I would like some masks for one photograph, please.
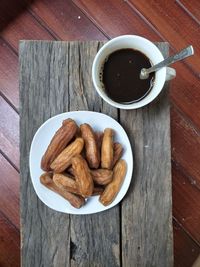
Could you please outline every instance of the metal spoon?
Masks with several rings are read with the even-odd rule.
[[[180,51],[180,52],[165,59],[159,63],[150,68],[146,69],[147,68],[143,68],[140,73],[140,79],[147,79],[149,77],[149,73],[156,71],[163,67],[167,66],[171,64],[181,60],[194,54],[194,51],[192,45],[191,45],[186,48]]]

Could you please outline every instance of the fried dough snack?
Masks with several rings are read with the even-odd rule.
[[[97,169],[99,167],[100,161],[100,152],[98,148],[95,136],[95,134],[92,128],[89,124],[85,123],[81,125],[80,126],[81,133],[83,140],[84,138],[85,145],[86,157],[89,167]]]
[[[112,168],[113,158],[113,137],[114,133],[112,129],[108,128],[107,127],[104,131],[103,140],[102,139],[101,156],[101,167],[106,169],[110,169]]]
[[[94,186],[92,177],[90,171],[90,170],[86,161],[81,155],[76,155],[78,156],[73,157],[71,163],[72,161],[72,166],[74,170],[75,178],[78,185],[78,189],[80,190],[80,194],[85,197],[88,197],[92,195]]]
[[[111,183],[110,183],[106,186],[104,191],[100,197],[99,200],[104,206],[111,204],[117,195],[119,191],[124,180],[124,178],[126,174],[127,166],[125,160],[121,159],[116,164],[113,170],[113,179]]]
[[[85,198],[92,196],[100,195],[99,200],[104,206],[111,204],[119,192],[125,177],[127,166],[125,161],[121,159],[123,148],[120,143],[114,143],[114,130],[110,128],[106,128],[103,132],[94,132],[91,126],[86,123],[82,124],[79,128],[74,120],[70,119],[66,119],[53,137],[41,161],[41,168],[46,171],[40,178],[40,182],[49,189],[60,195],[67,200],[73,207],[78,208],[84,205],[86,201]]]
[[[64,198],[69,201],[72,206],[76,208],[79,208],[85,204],[85,199],[83,197],[79,196],[78,196],[56,186],[56,185],[52,179],[52,173],[44,173],[40,178],[40,182],[49,189],[60,195]]]
[[[112,170],[118,160],[121,158],[123,152],[123,148],[121,144],[116,142],[117,143],[114,143],[113,147],[113,151],[114,155],[113,155]]]
[[[112,181],[113,172],[112,170],[102,169],[98,169],[96,170],[91,170],[91,172],[93,180],[96,184],[102,185],[106,185]]]
[[[97,169],[95,170],[90,170],[91,176],[92,174],[93,181],[97,184],[102,185],[106,185],[113,180],[112,179],[113,172],[112,170],[102,169]],[[75,176],[74,171],[74,170],[71,165],[67,170],[67,173],[68,171],[70,175]]]
[[[84,142],[82,138],[76,138],[74,142],[73,142],[64,149],[52,163],[50,166],[53,171],[54,169],[54,172],[59,173],[63,172],[66,169],[71,165],[71,161],[73,157],[81,153],[82,150],[84,145]]]
[[[45,153],[42,158],[41,164],[41,168],[45,171],[49,171],[50,170],[50,166],[51,164],[54,160],[67,145],[72,139],[75,135],[77,131],[78,128],[76,123],[74,120],[70,119],[67,119],[63,121],[62,125],[57,131],[53,137]]]
[[[71,177],[67,174],[59,174],[55,173],[53,176],[53,180],[57,187],[58,187],[67,191],[75,194],[80,195],[80,192],[77,185],[76,181]],[[104,188],[99,186],[95,186],[92,193],[92,196],[100,195],[104,190]]]
[[[61,174],[55,173],[53,176],[53,180],[57,187],[59,187],[59,188],[67,190],[69,192],[77,194],[81,194],[80,193],[78,189],[76,181],[69,176],[70,175],[65,174]]]

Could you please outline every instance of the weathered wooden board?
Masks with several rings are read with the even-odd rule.
[[[172,254],[171,190],[170,139],[169,105],[166,91],[151,105],[146,108],[135,111],[120,111],[111,107],[101,100],[94,90],[91,80],[91,66],[95,55],[101,45],[98,41],[88,42],[66,42],[22,41],[20,45],[20,142],[21,158],[20,162],[21,172],[21,216],[22,266],[142,266],[172,266],[173,259]],[[32,185],[29,172],[29,163],[28,159],[30,146],[33,136],[37,129],[47,118],[69,110],[92,110],[105,113],[120,121],[127,131],[133,146],[135,162],[134,167],[133,180],[129,192],[121,204],[105,212],[86,216],[73,216],[56,212],[48,208],[37,198]],[[159,48],[167,55],[168,51],[168,44],[158,43]]]
[[[120,121],[129,134],[130,139],[135,150],[134,158],[135,160],[133,182],[127,195],[121,205],[122,209],[121,214],[122,236],[122,261],[124,266],[129,266],[129,262],[136,262],[136,266],[172,266],[172,248],[171,244],[172,238],[172,227],[171,208],[172,204],[171,197],[171,164],[170,159],[171,155],[170,144],[170,127],[169,104],[167,100],[167,89],[156,102],[146,107],[135,112],[123,111],[120,112]]]

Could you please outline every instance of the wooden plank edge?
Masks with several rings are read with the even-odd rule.
[[[182,223],[174,216],[172,216],[174,222],[175,221],[177,225],[178,223],[178,225],[190,239],[200,248],[200,243],[184,228],[186,227],[183,227]]]
[[[60,37],[50,28],[42,18],[43,17],[38,16],[31,8],[32,7],[28,7],[28,10],[27,10],[29,14],[34,18],[32,19],[35,19],[41,27],[49,33],[55,40],[56,42],[56,40],[60,40]]]
[[[0,149],[0,154],[4,157],[7,162],[8,160],[8,162],[19,174],[20,171],[18,167],[14,164],[4,152]]]
[[[187,16],[188,14],[199,26],[200,24],[200,20],[199,22],[198,18],[195,17],[188,9],[184,4],[182,4],[180,0],[176,0],[176,3],[183,9],[186,14],[187,12]]]
[[[19,115],[19,111],[17,107],[12,103],[2,91],[0,91],[0,95],[5,101],[5,103],[6,101],[8,105]]]
[[[181,164],[177,163],[173,158],[172,160],[172,167],[173,167],[180,172],[183,176],[187,178],[190,183],[197,189],[200,190],[200,188],[197,184],[196,180],[187,172],[188,171],[184,169],[186,168],[183,168]]]

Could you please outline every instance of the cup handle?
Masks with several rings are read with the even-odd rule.
[[[175,69],[170,67],[166,67],[166,81],[168,81],[176,77],[176,70]]]

